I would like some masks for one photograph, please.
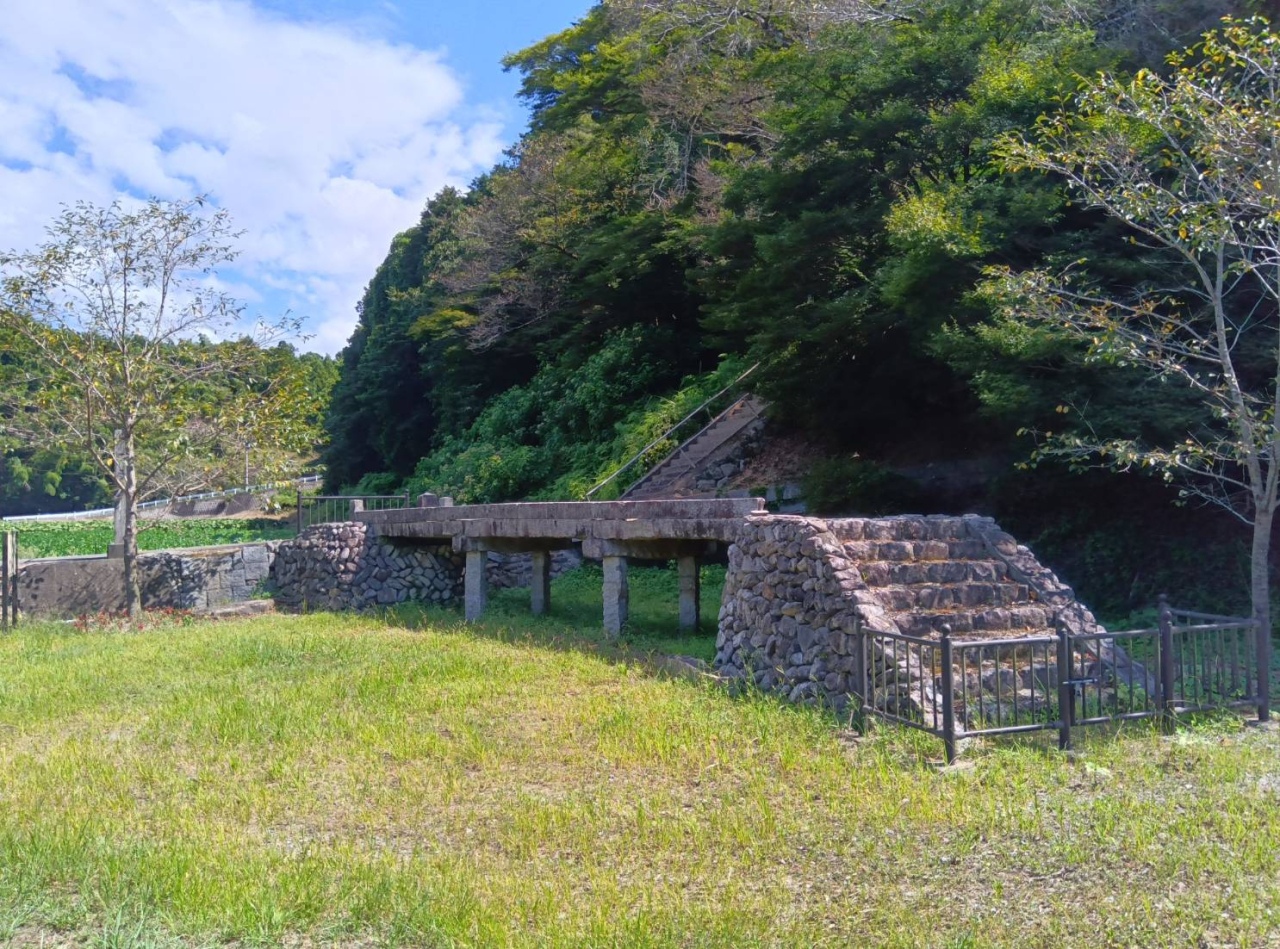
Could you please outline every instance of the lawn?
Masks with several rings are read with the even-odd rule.
[[[200,518],[172,519],[143,520],[138,546],[142,550],[160,550],[289,538],[297,532],[288,520],[261,518]],[[24,559],[73,555],[105,554],[113,538],[112,520],[96,520],[49,522],[29,521],[4,522],[0,529],[18,531],[19,556]]]
[[[706,640],[671,640],[662,576],[639,575],[632,600],[644,628],[619,650],[595,639],[587,573],[556,581],[556,615],[535,622],[520,613],[522,593],[501,593],[490,623],[466,628],[453,613],[401,610],[382,617],[320,614],[217,623],[166,621],[141,632],[30,625],[0,640],[0,943],[135,947],[224,944],[479,946],[1265,946],[1280,936],[1280,736],[1227,717],[1201,719],[1166,739],[1145,726],[1078,736],[1080,751],[1068,757],[1035,740],[972,748],[964,766],[940,769],[936,742],[885,727],[859,741],[829,714],[654,673],[642,657],[647,648],[704,648]]]

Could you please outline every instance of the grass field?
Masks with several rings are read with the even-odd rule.
[[[642,628],[623,652],[597,643],[589,574],[556,581],[556,616],[534,622],[521,614],[522,593],[500,594],[491,623],[464,628],[453,613],[401,611],[381,618],[321,614],[220,623],[172,621],[141,632],[30,625],[0,640],[0,944],[140,947],[185,945],[540,946],[1266,946],[1280,937],[1280,736],[1227,717],[1201,719],[1168,739],[1145,727],[1079,736],[1080,752],[1066,757],[1041,740],[972,749],[966,766],[940,770],[936,742],[885,728],[860,741],[828,714],[655,674],[640,658],[645,648],[702,649],[707,641],[670,639],[666,577],[639,574],[632,597]]]
[[[296,532],[289,521],[274,519],[192,518],[144,522],[139,537],[139,549],[144,550],[161,550],[293,537]],[[75,555],[104,554],[113,538],[113,523],[107,520],[45,522],[19,521],[4,523],[3,529],[17,531],[21,559]]]

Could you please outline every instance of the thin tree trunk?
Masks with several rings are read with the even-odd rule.
[[[125,461],[122,496],[124,508],[124,576],[126,607],[129,618],[138,618],[141,613],[141,602],[138,573],[137,518],[137,473],[133,442],[131,434],[125,441]]]
[[[123,492],[117,489],[115,500],[113,544],[117,546],[117,551],[123,550],[125,542],[125,508]],[[126,447],[121,433],[118,429],[115,434],[116,443],[113,455],[117,471],[123,472],[125,468]]]
[[[1255,509],[1251,558],[1251,584],[1253,617],[1258,623],[1256,630],[1256,657],[1258,672],[1258,714],[1261,721],[1268,721],[1270,716],[1270,698],[1269,693],[1272,631],[1270,618],[1269,555],[1272,528],[1275,511],[1272,506]]]

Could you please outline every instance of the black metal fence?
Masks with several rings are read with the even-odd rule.
[[[321,495],[307,496],[299,495],[296,526],[299,533],[307,527],[315,524],[351,521],[355,513],[361,511],[394,510],[412,506],[410,494],[397,495],[325,496]]]
[[[856,693],[861,697],[860,721],[872,717],[929,732],[943,740],[947,762],[954,760],[959,740],[1056,729],[1061,748],[1070,748],[1072,727],[1158,717],[1170,726],[1178,714],[1259,704],[1259,689],[1267,670],[1259,668],[1256,648],[1257,624],[1254,620],[1171,608],[1162,596],[1159,625],[1152,629],[1076,634],[1060,628],[1056,635],[1003,639],[955,639],[945,626],[940,640],[864,630],[855,638]]]

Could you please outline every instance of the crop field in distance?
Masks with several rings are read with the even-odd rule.
[[[297,533],[288,519],[188,518],[184,519],[171,518],[160,520],[143,520],[138,546],[142,550],[159,550],[288,538]],[[104,554],[113,538],[113,525],[110,519],[49,522],[25,521],[3,522],[0,529],[18,531],[19,557],[24,560],[45,557]]]

